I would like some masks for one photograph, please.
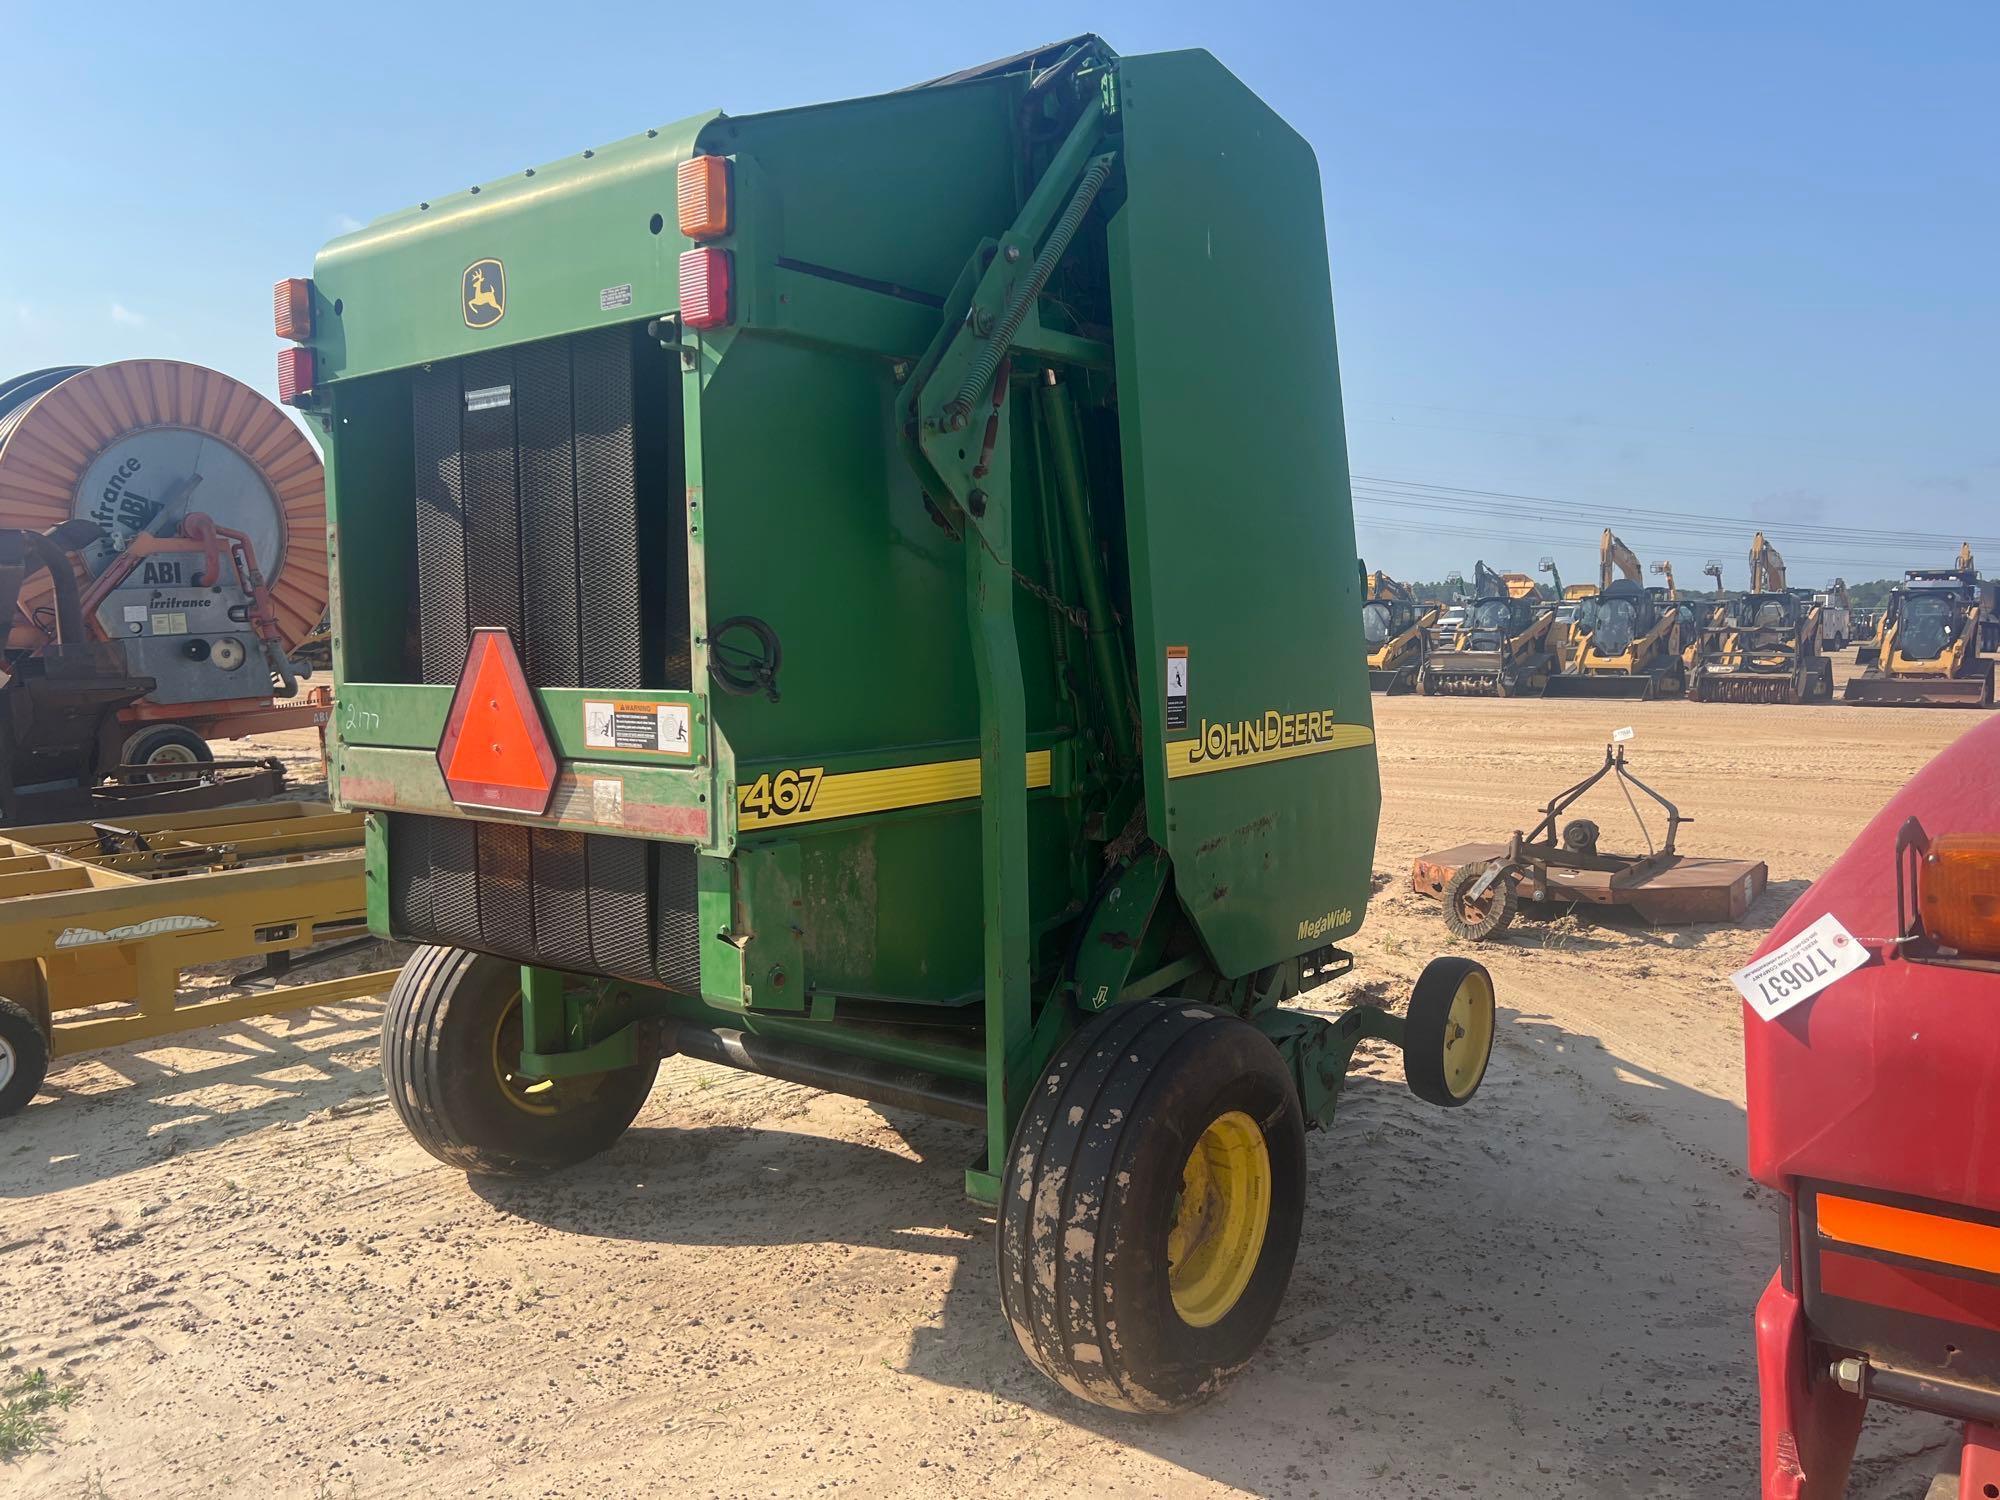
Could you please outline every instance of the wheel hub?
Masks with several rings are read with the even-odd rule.
[[[12,1081],[17,1065],[16,1055],[12,1044],[0,1037],[0,1089],[4,1089]]]
[[[1444,1066],[1445,1081],[1455,1097],[1463,1098],[1470,1094],[1480,1081],[1491,1045],[1494,1020],[1494,1002],[1489,982],[1476,970],[1465,975],[1453,997],[1446,1030]]]
[[[1190,1326],[1207,1327],[1224,1318],[1246,1289],[1260,1257],[1270,1216],[1273,1186],[1270,1156],[1260,1128],[1246,1113],[1232,1110],[1209,1124],[1186,1161],[1168,1235],[1169,1284],[1176,1311]]]
[[[516,1071],[523,1048],[522,999],[517,992],[509,1002],[493,1032],[492,1045],[492,1066],[504,1097],[515,1107],[530,1115],[553,1116],[560,1111],[563,1100],[555,1080],[529,1078]]]

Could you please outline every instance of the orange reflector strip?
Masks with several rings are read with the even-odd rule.
[[[467,663],[454,697],[436,756],[454,802],[471,807],[495,807],[538,815],[547,808],[556,778],[557,761],[508,632],[500,627],[480,627],[474,631]]]
[[[1909,1209],[1820,1193],[1817,1199],[1818,1228],[1822,1237],[1852,1245],[2000,1275],[2000,1227]]]
[[[728,159],[716,156],[693,156],[678,166],[676,186],[678,227],[682,235],[696,240],[718,237],[728,233],[730,226],[730,180]]]

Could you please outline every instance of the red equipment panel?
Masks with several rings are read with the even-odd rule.
[[[1917,774],[1778,923],[1757,952],[1769,952],[1830,911],[1875,954],[1873,962],[1769,1023],[1744,1006],[1750,1171],[1759,1181],[1789,1194],[1800,1177],[2000,1211],[2000,975],[1903,960],[1888,943],[1896,936],[1896,837],[1905,821],[1915,815],[1933,838],[1946,834],[2000,831],[2000,718],[1973,727]]]

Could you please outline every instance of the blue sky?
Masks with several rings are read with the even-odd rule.
[[[353,222],[713,105],[741,113],[894,87],[1088,28],[1124,52],[1207,46],[1313,142],[1322,167],[1362,548],[1371,563],[1429,578],[1474,559],[1525,569],[1551,551],[1571,579],[1591,574],[1600,514],[1646,557],[1670,557],[1685,582],[1717,556],[1740,587],[1750,519],[1768,522],[1802,583],[1942,561],[1950,546],[1865,533],[2000,534],[2000,301],[1995,292],[2000,229],[2000,8],[1988,4],[1488,3],[1059,6],[482,4],[8,6],[0,127],[0,372],[152,354],[205,362],[273,390],[268,286]],[[1660,512],[1723,518],[1672,528]]]

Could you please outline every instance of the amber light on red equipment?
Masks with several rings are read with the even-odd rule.
[[[312,281],[306,278],[288,278],[275,283],[273,291],[274,329],[279,338],[301,342],[309,340],[313,332]]]
[[[283,404],[298,405],[301,397],[311,394],[316,380],[316,363],[313,351],[306,347],[292,346],[281,350],[278,357],[278,379],[279,399]]]
[[[1981,834],[1949,834],[1933,839],[1923,859],[1918,884],[1918,903],[1924,930],[1937,943],[1966,956],[1987,959],[2000,957],[2000,836]]]
[[[684,252],[679,258],[680,319],[685,327],[701,330],[724,326],[730,321],[731,278],[732,264],[730,252],[712,247],[701,247]]]

